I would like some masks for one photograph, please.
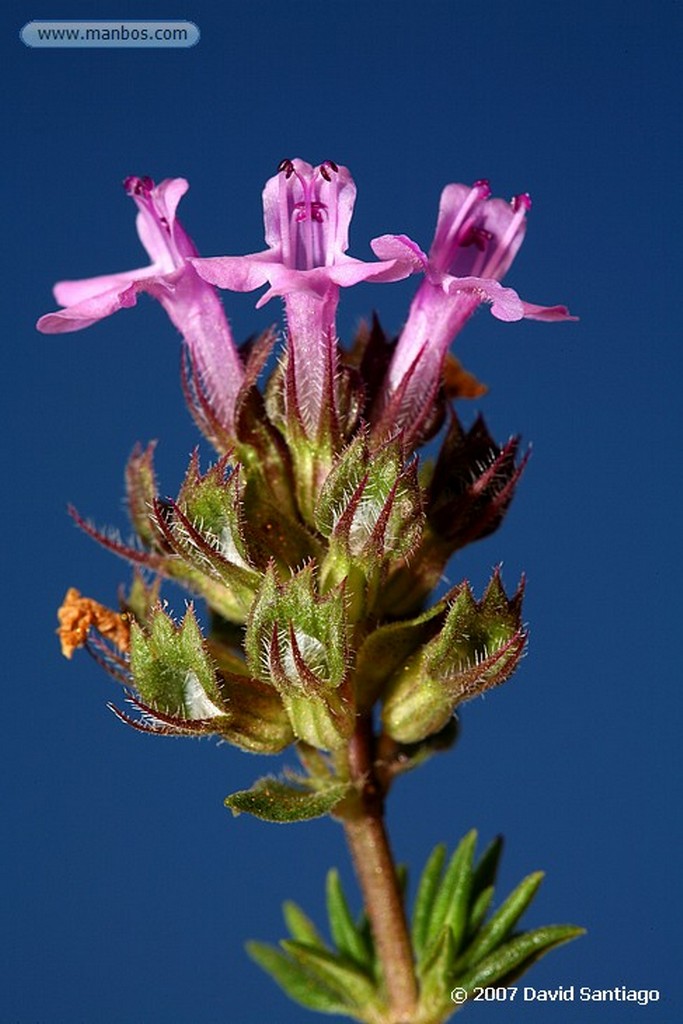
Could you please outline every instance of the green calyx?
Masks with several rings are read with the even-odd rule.
[[[480,602],[475,600],[468,584],[462,584],[449,595],[448,606],[437,634],[393,669],[394,674],[384,694],[383,723],[388,734],[401,743],[413,743],[441,730],[459,704],[505,681],[512,674],[524,652],[526,633],[521,621],[522,586],[511,599],[507,599],[497,570]]]
[[[129,719],[117,710],[117,715],[139,730],[166,735],[215,735],[247,751],[267,754],[278,753],[294,740],[289,719],[277,691],[247,674],[244,665],[232,656],[227,658],[220,645],[205,643],[191,606],[180,625],[176,625],[160,607],[148,611],[145,627],[134,621],[131,627],[130,670],[136,693],[131,702],[143,713],[140,720]]]
[[[309,564],[284,583],[279,582],[272,566],[267,569],[250,613],[245,640],[247,660],[251,673],[277,688],[289,715],[295,735],[305,742],[322,749],[334,749],[349,739],[355,723],[355,705],[351,684],[347,618],[343,584],[322,596],[319,592],[314,567]]]
[[[366,432],[362,432],[342,451],[326,479],[315,509],[315,526],[328,542],[328,552],[321,567],[321,577],[326,586],[348,578],[353,619],[358,620],[372,610],[382,578],[390,562],[407,559],[419,543],[423,521],[421,498],[417,477],[417,466],[414,461],[408,464],[400,441],[397,437],[371,452]]]
[[[160,607],[152,615],[148,630],[144,630],[136,622],[131,625],[130,667],[138,694],[149,707],[164,714],[186,721],[229,718],[217,682],[216,673],[205,646],[193,609],[189,607],[181,624],[177,626]]]

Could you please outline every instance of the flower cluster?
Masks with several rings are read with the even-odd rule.
[[[123,184],[137,207],[137,231],[151,262],[144,268],[56,285],[55,295],[62,308],[37,321],[44,334],[77,331],[136,303],[140,291],[158,300],[183,338],[183,387],[190,412],[218,455],[204,470],[196,450],[174,499],[159,492],[152,445],[135,447],[126,466],[127,509],[135,538],[130,543],[71,512],[86,533],[133,566],[133,581],[116,612],[70,588],[59,613],[61,649],[68,658],[82,646],[124,687],[131,712],[112,706],[117,717],[139,731],[166,736],[216,736],[248,752],[272,755],[294,746],[304,774],[264,778],[225,799],[232,811],[282,823],[331,814],[343,823],[364,893],[370,926],[354,921],[334,876],[327,891],[334,950],[327,948],[302,910],[290,903],[286,919],[293,937],[279,950],[252,943],[251,954],[296,999],[311,1008],[377,1024],[402,1020],[440,1024],[454,1011],[448,992],[511,980],[550,949],[580,933],[568,925],[510,934],[540,884],[535,872],[488,918],[499,845],[474,862],[475,834],[465,837],[445,869],[445,849],[438,846],[423,873],[409,937],[406,912],[381,821],[384,798],[395,779],[456,740],[458,706],[510,678],[525,651],[521,585],[508,597],[497,569],[478,600],[466,581],[428,604],[453,552],[499,528],[526,463],[518,436],[497,445],[481,417],[465,430],[453,402],[486,390],[448,354],[452,341],[482,302],[501,320],[569,320],[566,307],[531,305],[501,282],[523,240],[530,201],[525,193],[507,203],[490,197],[489,183],[451,184],[442,193],[434,239],[427,254],[406,235],[383,235],[370,242],[376,259],[365,261],[348,255],[348,233],[357,191],[348,169],[329,160],[319,165],[283,160],[263,191],[266,250],[254,254],[202,257],[175,215],[187,181],[129,177]],[[341,289],[362,282],[388,283],[421,275],[399,337],[387,337],[376,316],[346,349],[337,340],[336,315]],[[284,351],[278,361],[269,359],[278,337],[271,329],[238,350],[216,289],[241,292],[264,288],[257,306],[279,296],[285,307]],[[163,580],[172,580],[207,605],[210,630],[204,634],[192,602],[177,623],[159,598]],[[442,431],[436,459],[420,466],[420,447]]]
[[[419,272],[424,275],[393,353],[370,419],[376,429],[401,426],[414,442],[436,399],[443,362],[449,345],[481,302],[490,303],[493,315],[507,322],[527,318],[552,321],[571,319],[565,306],[544,307],[522,301],[514,290],[499,283],[522,243],[531,202],[527,194],[516,195],[510,203],[490,197],[488,181],[447,185],[442,194],[435,235],[428,255],[406,235],[383,235],[370,243],[379,262],[367,262],[348,256],[348,232],[357,190],[348,169],[328,160],[315,168],[301,159],[286,159],[264,188],[263,198],[266,250],[251,255],[202,258],[176,217],[177,205],[189,186],[184,179],[168,179],[155,186],[149,177],[128,177],[123,185],[138,207],[137,232],[152,261],[149,267],[77,281],[64,281],[55,285],[55,297],[65,308],[41,317],[37,326],[43,333],[61,333],[85,328],[120,309],[134,305],[141,290],[157,298],[182,336],[212,409],[226,433],[234,434],[235,404],[245,374],[226,319],[212,285],[242,293],[268,285],[257,307],[280,295],[285,301],[291,386],[286,393],[286,411],[308,437],[319,442],[329,427],[338,402],[339,357],[335,321],[340,289],[364,281],[389,283]]]
[[[162,498],[155,479],[152,447],[135,449],[127,466],[128,509],[137,540],[129,546],[74,514],[87,533],[136,566],[135,581],[123,608],[125,640],[109,624],[121,618],[79,595],[62,609],[62,639],[69,651],[84,643],[126,685],[139,712],[136,727],[163,733],[216,733],[248,750],[275,751],[294,741],[327,752],[348,742],[359,716],[381,701],[385,736],[398,746],[421,744],[443,731],[460,702],[509,677],[524,649],[520,591],[508,600],[496,574],[480,602],[463,583],[430,608],[424,605],[453,551],[497,528],[509,505],[526,459],[517,460],[519,438],[498,447],[480,419],[468,432],[461,427],[444,384],[444,366],[451,342],[481,302],[499,319],[571,320],[565,306],[534,306],[500,283],[522,242],[531,201],[525,193],[508,202],[491,198],[487,181],[447,185],[442,194],[434,238],[428,254],[406,235],[382,235],[370,243],[377,260],[364,261],[348,255],[348,233],[357,191],[348,169],[329,160],[315,167],[300,159],[286,159],[265,185],[263,196],[266,250],[251,255],[202,258],[175,213],[188,184],[184,179],[127,178],[123,185],[137,207],[137,230],[152,262],[142,269],[57,284],[54,295],[65,307],[38,320],[45,333],[76,331],[136,302],[141,290],[159,301],[184,339],[186,396],[196,420],[219,451],[219,460],[203,474],[195,452],[177,499]],[[338,343],[335,319],[341,289],[362,281],[388,283],[416,274],[422,276],[401,333],[392,342],[375,319],[347,352]],[[257,384],[276,338],[272,331],[241,353],[236,346],[215,287],[246,292],[266,285],[257,305],[281,296],[286,314],[285,352],[262,392]],[[159,580],[173,579],[207,602],[213,618],[212,635],[205,641],[191,607],[178,627],[158,603]],[[416,451],[447,414],[450,420],[432,471],[419,474]]]

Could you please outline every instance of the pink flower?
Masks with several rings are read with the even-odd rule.
[[[348,169],[327,160],[316,168],[300,159],[282,161],[275,176],[266,183],[263,196],[266,250],[251,255],[191,260],[200,275],[213,284],[236,291],[250,291],[267,283],[270,287],[257,303],[258,308],[275,296],[284,296],[290,342],[289,357],[293,365],[292,378],[296,387],[295,414],[310,437],[317,435],[330,403],[334,406],[334,382],[336,370],[336,341],[335,318],[340,286],[349,286],[362,281],[395,281],[413,272],[412,262],[392,257],[382,262],[365,262],[347,255],[349,226],[356,196],[356,188]]]
[[[417,292],[388,370],[380,417],[382,424],[405,425],[414,436],[419,432],[419,425],[433,402],[438,387],[443,361],[450,343],[482,302],[490,302],[493,316],[506,322],[526,318],[550,321],[573,320],[565,306],[544,307],[522,301],[514,290],[501,285],[500,280],[511,264],[524,238],[527,214],[532,202],[527,194],[517,195],[510,204],[500,199],[490,199],[489,182],[482,180],[471,185],[449,184],[442,192],[435,235],[428,256],[406,235],[386,235],[371,241],[371,248],[382,259],[411,260],[414,269],[424,271],[425,278]]]
[[[81,280],[59,282],[54,289],[55,297],[65,308],[41,317],[36,326],[41,332],[51,334],[71,332],[88,327],[122,308],[134,306],[140,291],[147,292],[159,301],[187,344],[192,366],[200,381],[209,403],[221,425],[228,433],[232,432],[235,401],[244,373],[223,308],[214,289],[199,277],[189,261],[198,254],[195,246],[176,218],[176,207],[189,186],[183,178],[167,179],[156,186],[150,178],[128,177],[123,185],[138,207],[137,225],[138,235],[153,262],[144,268]]]

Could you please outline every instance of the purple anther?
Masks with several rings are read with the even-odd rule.
[[[129,176],[123,181],[123,186],[128,195],[145,195],[152,191],[154,187],[154,182],[152,178],[148,176],[139,177],[135,176]]]
[[[481,199],[488,199],[491,193],[490,183],[488,179],[478,179],[472,184],[471,188],[478,191]]]
[[[512,208],[514,212],[518,212],[522,207],[528,212],[532,206],[532,201],[530,195],[527,193],[522,193],[513,197],[511,201]]]
[[[294,165],[291,159],[284,158],[279,164],[277,168],[277,172],[284,172],[287,179],[289,179],[294,172]]]
[[[338,165],[334,161],[326,160],[319,167],[320,173],[325,180],[330,182],[332,179],[329,171],[338,172]]]

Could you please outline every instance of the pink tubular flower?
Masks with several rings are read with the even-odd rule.
[[[300,159],[282,161],[275,176],[266,183],[263,194],[266,250],[252,255],[191,260],[199,274],[210,283],[236,291],[250,291],[268,283],[270,287],[257,303],[258,308],[276,295],[285,299],[293,378],[296,389],[296,414],[309,436],[317,435],[325,415],[325,404],[334,403],[333,385],[336,367],[336,341],[335,318],[340,286],[349,286],[362,281],[396,281],[414,271],[412,261],[390,258],[381,262],[366,262],[347,255],[349,227],[357,190],[348,169],[327,160],[316,168]]]
[[[123,185],[138,207],[137,228],[139,236],[152,261],[150,265],[139,269],[81,280],[59,282],[54,289],[55,297],[65,308],[40,318],[36,326],[41,332],[51,334],[71,332],[88,327],[122,308],[135,306],[139,291],[147,292],[159,301],[187,344],[191,362],[214,413],[225,431],[232,433],[235,401],[244,373],[222,306],[214,289],[199,277],[189,261],[198,251],[176,218],[177,205],[189,186],[183,178],[167,179],[157,185],[148,177],[128,177]]]
[[[381,419],[417,430],[418,425],[436,393],[444,358],[450,343],[482,302],[490,302],[493,316],[506,322],[526,318],[549,321],[573,320],[565,306],[544,307],[522,301],[513,289],[504,287],[499,282],[510,266],[524,238],[527,214],[532,202],[527,194],[517,195],[510,204],[500,199],[491,199],[488,181],[480,180],[471,185],[449,184],[442,192],[435,235],[428,256],[406,235],[386,235],[371,241],[371,248],[382,259],[412,260],[413,268],[425,272],[425,278],[417,291],[387,374]]]

